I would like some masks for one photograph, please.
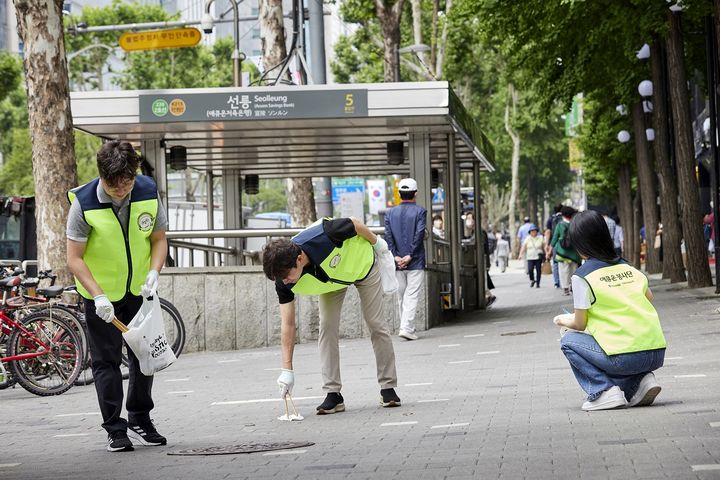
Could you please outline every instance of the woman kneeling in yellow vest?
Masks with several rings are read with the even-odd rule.
[[[554,323],[569,330],[561,337],[561,350],[568,360],[579,384],[588,395],[581,408],[587,411],[651,405],[661,389],[652,372],[663,365],[666,345],[657,312],[651,303],[653,297],[646,276],[616,255],[613,242],[603,217],[595,211],[585,211],[575,215],[570,224],[568,233],[574,247],[585,261],[572,278],[574,314],[556,315]]]

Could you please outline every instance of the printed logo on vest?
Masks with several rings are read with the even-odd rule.
[[[138,226],[141,231],[146,232],[152,229],[154,221],[153,216],[149,213],[142,213],[138,218]]]
[[[332,268],[334,268],[340,263],[341,257],[338,253],[337,255],[330,260],[329,266]]]

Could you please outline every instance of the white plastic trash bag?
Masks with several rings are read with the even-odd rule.
[[[139,360],[140,369],[144,375],[149,376],[169,366],[176,361],[176,357],[168,341],[165,330],[159,298],[156,294],[151,300],[145,298],[139,311],[127,326],[127,331],[122,334],[125,341]]]
[[[378,265],[380,269],[382,287],[385,294],[391,294],[397,292],[399,287],[396,275],[396,265],[392,253],[387,249],[376,252],[376,257]]]

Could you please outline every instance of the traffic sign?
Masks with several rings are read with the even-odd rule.
[[[169,48],[176,48],[191,47],[196,45],[200,42],[201,34],[199,30],[195,28],[181,28],[177,29],[171,29],[150,31],[134,32],[126,32],[122,34],[119,40],[120,46],[125,52],[151,50]]]

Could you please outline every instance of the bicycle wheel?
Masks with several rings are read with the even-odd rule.
[[[15,378],[10,371],[8,365],[2,363],[0,366],[0,390],[2,390],[11,387],[16,384]],[[0,332],[0,358],[7,356],[7,348],[8,340],[9,336],[4,334]]]
[[[160,297],[160,303],[163,314],[164,325],[167,338],[171,348],[177,357],[179,357],[184,347],[186,335],[185,328],[181,315],[171,302]]]
[[[71,388],[80,372],[83,356],[81,341],[74,327],[60,316],[50,317],[44,312],[38,312],[29,315],[22,320],[23,327],[30,333],[49,346],[50,350],[44,350],[23,331],[16,329],[11,335],[9,341],[9,356],[45,352],[40,356],[10,362],[10,369],[20,385],[28,391],[39,396],[59,395]]]

